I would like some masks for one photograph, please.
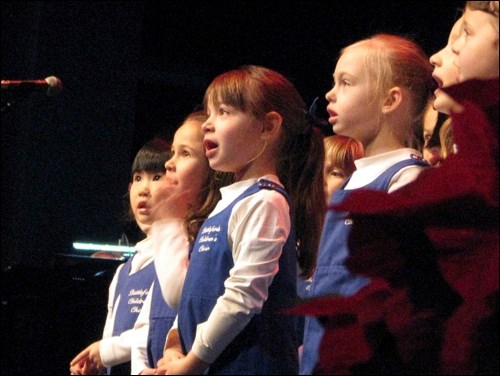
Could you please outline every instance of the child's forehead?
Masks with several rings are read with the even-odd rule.
[[[472,24],[483,24],[487,19],[489,23],[496,28],[497,32],[498,32],[499,19],[498,14],[489,11],[481,10],[469,7],[467,7],[461,18],[458,20],[462,20],[463,26],[469,26]]]
[[[467,9],[474,10],[478,10],[490,14],[498,19],[499,15],[499,1],[487,1],[489,2],[481,1],[468,1],[466,7],[466,11]]]
[[[344,52],[340,57],[337,63],[335,68],[334,75],[348,74],[356,76],[363,75],[363,72],[365,72],[365,63],[368,52],[365,48],[355,47],[344,51]]]
[[[188,120],[179,127],[175,133],[173,142],[171,146],[179,146],[179,144],[187,144],[191,142],[195,142],[203,139],[202,122],[197,120]]]

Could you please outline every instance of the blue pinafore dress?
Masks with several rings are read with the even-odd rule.
[[[134,273],[129,275],[131,267],[132,257],[130,257],[121,269],[118,277],[114,299],[115,303],[119,296],[120,300],[118,306],[115,305],[116,314],[114,322],[112,336],[118,336],[126,330],[132,329],[142,308],[143,303],[149,291],[155,275],[154,264],[152,262],[142,269]],[[130,374],[131,370],[130,361],[107,368],[107,375],[117,375]]]
[[[370,279],[364,276],[350,274],[345,265],[346,260],[349,254],[348,241],[352,220],[343,212],[328,210],[326,217],[318,254],[317,266],[310,287],[309,298],[331,295],[351,296],[369,283]],[[319,360],[319,347],[325,330],[316,317],[306,316],[304,330],[304,344],[300,368],[300,375],[312,375]],[[387,169],[374,180],[360,189],[370,189],[388,192],[390,181],[397,172],[406,167],[416,165],[428,167],[428,163],[413,154],[411,158],[398,162]],[[343,202],[348,195],[355,190],[344,190],[348,182],[349,177],[338,190],[333,193],[330,204],[337,204]]]
[[[207,370],[205,374],[233,375],[242,374],[298,374],[298,360],[296,328],[296,317],[281,314],[282,309],[293,305],[297,294],[296,283],[297,275],[295,238],[292,231],[285,244],[279,262],[279,270],[269,288],[268,300],[264,303],[261,313],[254,315],[246,327],[233,340]],[[218,297],[224,294],[224,282],[229,275],[229,271],[234,265],[231,248],[228,243],[227,227],[234,205],[244,198],[256,193],[261,189],[272,189],[278,191],[288,199],[287,193],[278,185],[262,178],[259,182],[249,187],[224,210],[205,221],[199,232],[191,254],[190,262],[181,297],[179,308],[179,333],[183,349],[186,353],[191,350],[195,337],[197,325],[206,321],[215,305]]]
[[[170,307],[165,301],[162,295],[160,286],[157,275],[155,275],[155,281],[152,294],[149,322],[149,328],[147,344],[147,351],[149,367],[156,368],[158,360],[163,357],[165,342],[168,333],[174,321],[178,311]]]

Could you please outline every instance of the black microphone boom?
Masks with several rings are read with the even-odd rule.
[[[58,94],[62,91],[63,86],[61,80],[55,76],[51,76],[44,79],[36,80],[1,80],[1,90],[14,90],[26,92],[38,91],[45,92],[49,96],[54,96]]]

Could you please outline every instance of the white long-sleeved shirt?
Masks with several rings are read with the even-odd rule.
[[[162,295],[167,303],[171,308],[176,309],[178,305],[189,261],[188,262],[189,245],[183,219],[177,219],[173,218],[155,222],[152,226],[150,234],[153,243],[154,255],[154,262],[155,270],[159,280]]]
[[[138,332],[133,329],[125,331],[119,336],[112,336],[113,329],[116,313],[114,307],[119,305],[120,298],[119,296],[116,302],[114,301],[117,282],[119,273],[124,264],[121,264],[117,269],[109,287],[108,306],[108,310],[105,324],[103,332],[103,336],[99,346],[100,355],[104,366],[109,367],[129,361],[131,356],[131,349],[132,345],[136,340]],[[153,253],[152,243],[149,238],[145,239],[137,243],[135,247],[135,251],[131,264],[131,274],[135,273],[145,267],[153,261]]]
[[[268,297],[268,289],[279,268],[278,264],[282,249],[289,235],[291,225],[289,204],[282,194],[274,190],[264,189],[238,202],[233,208],[228,225],[228,241],[233,253],[234,265],[224,283],[225,292],[217,301],[207,321],[198,325],[195,340],[191,351],[198,357],[208,363],[212,363],[228,345],[244,328],[255,314],[260,313],[263,305]],[[210,216],[217,214],[225,208],[248,187],[256,183],[259,179],[251,179],[236,183],[221,189],[222,198]],[[262,177],[280,184],[277,176],[268,175]]]
[[[150,238],[154,256],[154,264],[159,282],[159,287],[153,283],[147,296],[134,326],[134,330],[136,333],[134,342],[131,349],[131,374],[140,374],[144,369],[149,367],[147,353],[147,343],[149,331],[149,320],[152,301],[153,289],[161,288],[163,297],[169,306],[176,308],[179,300],[188,265],[188,242],[183,220],[181,219],[169,219],[158,221],[153,224],[150,231]]]
[[[356,189],[364,186],[371,182],[389,167],[401,161],[409,158],[413,154],[420,158],[423,156],[419,151],[409,148],[403,148],[380,154],[374,156],[361,158],[354,161],[356,168],[345,188],[346,189]],[[416,179],[419,174],[425,167],[415,165],[406,167],[397,172],[391,180],[388,192],[392,192],[398,189]]]

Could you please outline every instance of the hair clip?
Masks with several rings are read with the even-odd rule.
[[[326,128],[330,127],[330,126],[327,120],[321,118],[316,115],[317,109],[317,102],[319,99],[319,97],[316,97],[313,101],[306,114],[306,118],[309,125],[304,131],[304,134],[311,131],[311,129],[307,129],[312,127],[313,126],[317,126],[321,128]]]

